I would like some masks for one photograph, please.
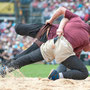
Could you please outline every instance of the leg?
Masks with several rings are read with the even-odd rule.
[[[73,79],[80,80],[84,79],[88,77],[88,71],[84,64],[83,63],[79,58],[78,60],[78,57],[74,55],[75,56],[72,56],[68,58],[63,62],[61,63],[71,70],[68,71],[59,73],[55,70],[53,70],[50,74],[48,78],[54,80],[61,78],[65,77],[63,78]]]
[[[26,65],[30,64],[40,61],[44,60],[43,59],[43,58],[40,51],[40,48],[37,49],[32,52],[22,56],[22,57],[19,58],[14,61],[13,61],[7,65],[9,66],[7,67],[15,67],[13,68],[18,69]]]
[[[0,74],[3,78],[6,74],[6,72],[11,72],[15,70],[15,69],[19,69],[24,66],[30,64],[40,61],[44,60],[43,59],[42,55],[41,54],[40,49],[36,49],[36,50],[30,53],[19,58],[14,61],[10,62],[6,67],[5,69],[0,69]]]
[[[14,58],[13,59],[15,60],[20,57],[29,53],[39,48],[37,44],[35,43],[33,43],[33,45],[29,47],[29,48],[18,55]],[[40,41],[45,42],[47,41],[46,34],[46,32],[40,39]]]
[[[22,56],[27,54],[39,48],[37,44],[33,43],[33,45],[31,46],[26,50],[21,53],[12,59],[16,60],[16,59],[21,57]]]
[[[20,24],[22,23],[18,24],[15,26],[15,30],[17,34],[24,36],[30,36],[34,38],[36,37],[37,33],[44,24]]]
[[[63,64],[59,64],[59,65],[56,70],[57,70],[58,73],[67,71],[66,65],[65,67]]]
[[[24,25],[24,24],[16,25],[16,29],[15,29],[18,34],[23,35],[23,34],[28,36],[30,34],[30,37],[31,35],[34,35],[34,38],[36,36],[37,32],[36,31],[39,31],[39,30],[43,26],[43,24],[37,25],[34,26],[34,25]],[[39,48],[38,45],[34,43],[32,46],[31,46],[26,50],[25,51],[15,57],[15,58],[13,58],[14,60],[26,54],[27,54],[35,50],[38,48]],[[46,33],[44,33],[44,35],[40,38],[40,41],[45,42],[47,41],[47,38],[46,38]],[[34,31],[33,28],[35,29]],[[29,29],[32,29],[32,30]],[[35,31],[35,30],[37,30]],[[41,25],[41,26],[40,26]],[[32,27],[33,26],[33,27]],[[27,30],[27,31],[26,31]],[[32,30],[33,30],[33,31]],[[31,31],[32,31],[32,32]]]
[[[64,65],[68,68],[71,69],[71,70],[64,72],[63,73],[64,78],[74,79],[78,79],[78,80],[87,78],[88,76],[88,70],[87,69],[81,60],[76,57],[78,56],[72,56],[70,57],[63,62],[61,63]]]

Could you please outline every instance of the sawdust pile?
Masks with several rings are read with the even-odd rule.
[[[13,77],[10,77],[6,78],[0,78],[0,90],[90,90],[90,77],[86,78],[88,79],[83,80],[79,80],[65,79],[60,79],[55,81],[49,80],[46,78],[29,78],[25,77],[19,78]]]

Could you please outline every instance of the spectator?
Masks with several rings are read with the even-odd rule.
[[[35,8],[39,8],[43,10],[42,13],[43,11],[44,19],[46,19],[48,17],[48,18],[52,16],[51,15],[55,12],[52,12],[52,9],[54,11],[57,7],[55,6],[59,6],[59,7],[63,6],[69,9],[73,12],[78,15],[83,19],[86,17],[84,16],[90,12],[90,9],[89,0],[82,0],[84,1],[80,0],[35,0],[32,2],[32,6]],[[48,13],[47,14],[47,17],[45,13],[46,12],[49,12],[50,13],[48,16]]]
[[[42,13],[45,22],[46,19],[49,19],[57,8],[58,7],[64,6],[64,7],[68,8],[73,12],[79,15],[82,19],[86,21],[90,20],[90,9],[89,0],[82,0],[84,1],[80,0],[31,0],[32,2],[32,6],[37,9],[33,9],[36,10],[38,9],[36,8],[42,9],[39,11],[42,11],[43,15]],[[16,34],[14,30],[15,28],[15,23],[10,21],[9,20],[9,23],[7,19],[4,19],[4,21],[0,23],[0,30],[1,36],[0,34],[0,39],[1,43],[3,40],[2,47],[5,49],[9,49],[7,50],[9,57],[13,57],[13,55],[14,57],[13,52],[15,48],[15,46],[17,50],[20,51],[20,52],[16,52],[18,53],[17,54],[19,53],[26,49],[30,46],[31,42],[30,41],[34,40],[29,37],[27,38],[17,35]],[[62,17],[58,19],[56,20],[59,21]],[[52,10],[53,8],[53,12]],[[18,42],[20,43],[17,43]]]

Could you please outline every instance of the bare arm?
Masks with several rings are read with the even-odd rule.
[[[63,18],[60,23],[58,29],[64,29],[64,27],[69,20],[67,18]]]
[[[59,7],[50,19],[45,22],[48,23],[52,24],[54,20],[56,20],[59,16],[64,15],[65,17],[65,13],[67,9],[63,7],[60,7],[60,9]]]
[[[60,36],[61,36],[62,33],[63,35],[63,30],[66,24],[69,20],[67,18],[63,18],[61,21],[57,30],[57,35]]]

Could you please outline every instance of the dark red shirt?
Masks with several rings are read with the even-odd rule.
[[[74,49],[74,50],[76,53],[81,52],[83,48],[89,44],[89,38],[90,30],[90,26],[83,21],[82,20],[80,17],[75,14],[74,14],[68,10],[66,10],[65,17],[66,18],[70,19],[69,20],[69,22],[65,25],[64,30],[64,36],[71,44]]]
[[[53,24],[49,32],[48,36],[48,40],[49,40],[57,36],[56,32],[57,28],[58,30],[59,24]]]
[[[70,19],[69,20],[67,24],[65,25],[64,30],[64,36],[71,44],[74,49],[75,53],[77,53],[81,52],[83,48],[89,44],[89,40],[90,30],[90,26],[87,24],[83,22],[85,21],[81,21],[83,20],[78,16],[74,14],[68,10],[66,10],[65,17],[66,18]],[[48,39],[51,39],[57,36],[56,33],[56,31],[59,25],[53,25],[51,29],[49,34]]]

